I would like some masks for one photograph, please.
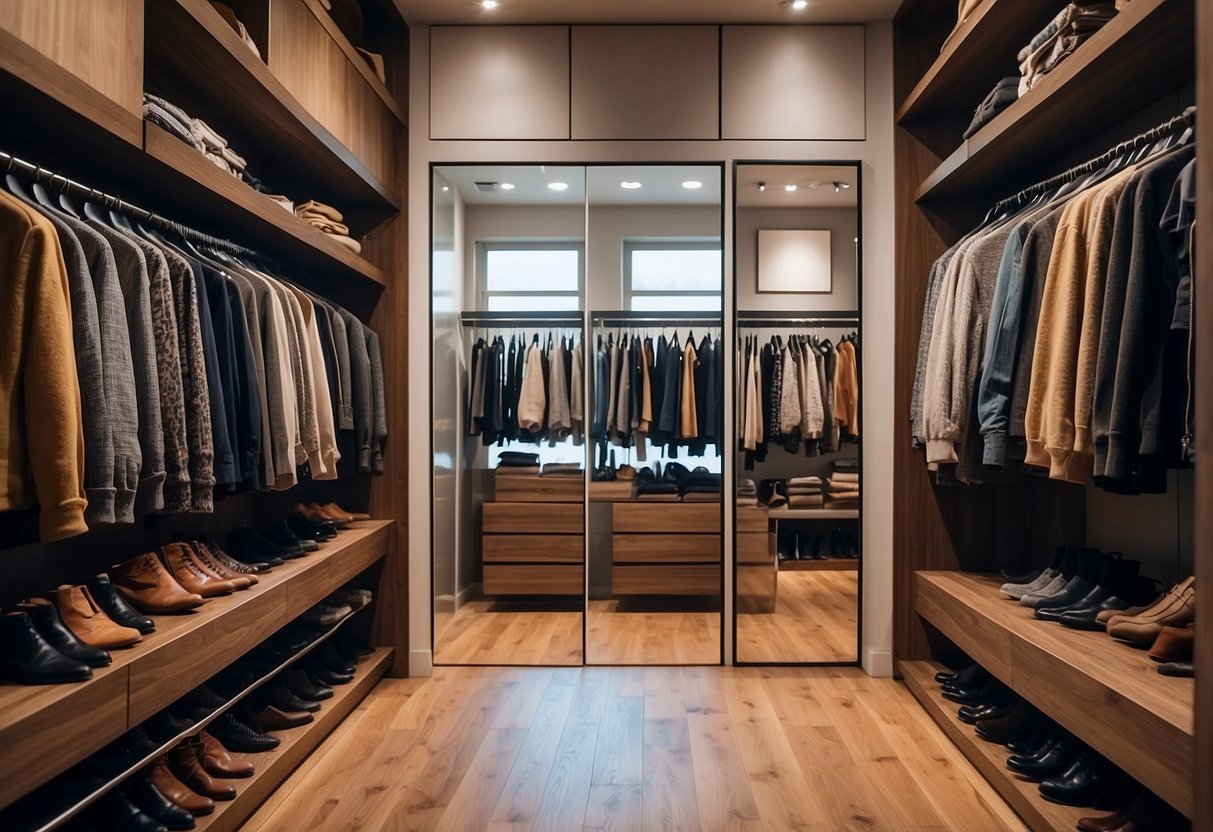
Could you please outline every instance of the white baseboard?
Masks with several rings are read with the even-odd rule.
[[[409,658],[409,677],[428,677],[433,675],[433,655],[431,650],[427,649],[415,649],[410,651]]]
[[[455,609],[458,610],[472,598],[482,595],[482,584],[477,583],[467,586],[457,594],[455,601]]]
[[[891,650],[884,650],[868,649],[862,666],[869,676],[876,677],[892,677],[894,673],[894,667],[893,654]]]

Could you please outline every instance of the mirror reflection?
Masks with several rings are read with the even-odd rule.
[[[859,176],[858,166],[738,165],[736,185],[736,421],[739,440],[736,451],[736,659],[746,663],[853,663],[859,660],[860,495]]]
[[[579,665],[583,663],[585,394],[583,314],[585,271],[585,171],[580,167],[506,165],[435,167],[433,184],[434,652],[436,664]]]

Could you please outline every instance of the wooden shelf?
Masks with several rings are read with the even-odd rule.
[[[218,224],[241,232],[241,236],[275,251],[286,252],[295,260],[307,263],[308,268],[324,275],[362,278],[383,287],[387,281],[383,271],[238,179],[220,169],[191,147],[155,125],[145,123],[145,153],[163,167],[162,174],[173,177],[173,192],[189,203],[191,213],[213,216],[212,225]]]
[[[92,679],[78,684],[42,686],[0,686],[0,747],[5,748],[4,763],[0,763],[0,809],[8,805],[130,729],[223,669],[250,649],[386,554],[391,521],[367,521],[355,524],[312,555],[289,562],[260,577],[257,587],[211,600],[190,615],[155,617],[157,629],[134,648],[113,652],[113,665],[95,671]]]
[[[770,519],[777,520],[855,520],[859,519],[859,509],[800,509],[778,508],[769,510]]]
[[[1038,179],[1055,167],[1048,159],[1111,128],[1164,96],[1191,83],[1194,77],[1193,0],[1135,0],[1034,87],[955,150],[919,185],[914,198],[920,202],[958,196],[1000,196]]]
[[[917,572],[917,612],[996,677],[1180,811],[1190,815],[1192,802],[1194,680],[1163,677],[1146,653],[1115,641],[1103,633],[1078,631],[1033,618],[1032,611],[1005,598],[997,590],[1002,580],[956,572]]]
[[[205,101],[224,118],[213,125],[250,161],[250,170],[273,186],[275,174],[288,175],[296,199],[315,198],[339,208],[355,236],[360,236],[400,210],[398,198],[361,161],[299,103],[261,60],[252,53],[206,0],[164,0],[147,5],[145,66],[149,92],[164,92],[172,99],[177,97],[189,112],[191,101]]]
[[[355,680],[347,685],[334,686],[334,697],[321,703],[321,710],[316,712],[314,721],[305,726],[275,733],[282,743],[272,751],[256,754],[233,754],[235,758],[253,763],[256,769],[252,778],[233,782],[238,790],[236,799],[226,802],[217,802],[215,812],[208,816],[197,817],[198,832],[235,832],[257,809],[324,740],[367,696],[386,672],[391,662],[393,652],[392,648],[379,648],[357,666]]]
[[[1037,34],[1061,8],[1060,0],[986,0],[946,40],[938,58],[896,111],[897,123],[915,121],[946,111],[973,111],[999,80],[1018,73],[1017,51]]]
[[[779,562],[779,571],[859,571],[859,558],[839,558],[831,557],[823,560],[785,560]]]
[[[939,684],[934,681],[935,673],[944,668],[932,662],[900,662],[900,672],[908,689],[962,753],[1034,832],[1073,832],[1080,817],[1103,814],[1094,810],[1064,806],[1047,801],[1040,794],[1037,784],[1020,778],[1006,768],[1006,759],[1009,753],[1002,745],[986,742],[977,736],[972,726],[963,723],[956,714],[956,707],[942,697]]]
[[[348,39],[318,0],[303,0],[314,16],[362,77],[396,119],[401,126],[407,126],[407,118],[399,103],[375,73],[367,61]]]

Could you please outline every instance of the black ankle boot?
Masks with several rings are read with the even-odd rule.
[[[0,616],[0,677],[24,684],[34,685],[68,683],[83,681],[92,677],[92,671],[88,665],[65,656],[48,643],[38,631],[29,615],[24,612],[10,612]]]

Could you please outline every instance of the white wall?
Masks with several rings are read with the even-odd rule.
[[[817,311],[855,310],[859,308],[857,293],[857,210],[834,208],[760,208],[746,207],[738,210],[736,232],[738,309],[746,311],[775,311],[797,309]],[[804,294],[757,293],[757,233],[759,229],[768,230],[820,229],[831,231],[832,292],[828,293]]]
[[[409,312],[410,377],[412,389],[428,390],[430,369],[429,181],[432,162],[535,162],[564,163],[641,161],[671,163],[719,161],[731,168],[735,160],[861,161],[863,186],[864,408],[865,435],[863,665],[871,674],[892,674],[892,471],[894,328],[893,283],[893,235],[894,225],[892,61],[891,23],[866,26],[866,138],[860,141],[491,141],[433,141],[429,139],[429,32],[427,26],[412,26],[410,55],[409,242],[410,295]],[[410,397],[409,513],[410,673],[424,676],[432,671],[430,605],[430,514],[432,501],[430,405],[425,396]],[[725,319],[732,317],[732,242],[731,211],[725,211]],[[732,617],[730,606],[725,613],[726,660],[731,663]],[[732,404],[725,407],[727,434],[734,432]],[[732,604],[731,570],[726,570],[726,604]],[[731,174],[726,176],[725,205],[732,201]],[[726,512],[725,540],[732,540],[732,517]]]

